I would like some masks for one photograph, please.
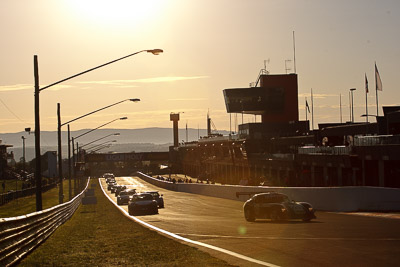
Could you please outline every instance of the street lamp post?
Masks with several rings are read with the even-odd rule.
[[[35,163],[36,167],[35,169],[36,191],[36,211],[42,210],[42,206],[41,183],[41,163],[40,140],[40,128],[39,105],[39,91],[40,93],[39,85],[38,62],[36,54],[34,57],[34,69],[35,91],[34,95],[35,117],[35,159],[36,159]]]
[[[68,176],[69,182],[69,200],[73,199],[72,198],[71,179],[71,165],[70,160],[71,162],[70,151],[70,136],[69,123],[71,123],[75,121],[95,113],[127,101],[137,102],[141,100],[137,98],[133,98],[131,99],[126,99],[107,106],[101,108],[83,115],[62,124],[61,123],[60,107],[60,103],[57,103],[58,125],[58,153],[59,175],[59,181],[60,185],[59,192],[59,204],[63,203],[63,186],[62,188],[63,181],[62,160],[61,127],[67,124],[68,126],[68,163],[69,171],[68,169],[69,178]]]
[[[76,196],[78,191],[77,190],[77,180],[75,174],[75,161],[74,144],[74,139],[75,138],[71,137],[72,141],[72,164],[73,168],[72,170],[72,174],[74,178],[74,195]],[[69,169],[71,169],[71,165],[69,167]],[[69,165],[70,163],[71,164],[71,161],[69,161]],[[71,143],[69,139],[68,141],[70,143]]]
[[[352,117],[351,118],[353,124],[354,122],[354,111],[353,96],[353,91],[357,90],[355,89],[357,88],[352,88],[350,89],[351,95],[351,108],[352,106],[351,113]]]
[[[58,162],[59,166],[58,170],[59,180],[59,204],[63,203],[63,179],[62,162],[61,143],[61,122],[60,107],[60,103],[57,103],[57,109],[58,125],[58,129],[57,134],[58,132]]]
[[[22,164],[23,166],[22,165],[23,173],[23,178],[26,178],[25,171],[25,162],[26,164],[25,155],[25,139],[27,139],[23,136],[21,136],[23,148]],[[17,196],[16,194],[17,201],[18,203],[18,185],[17,180],[18,180],[16,176],[16,192]]]
[[[37,55],[34,55],[34,99],[35,133],[35,150],[36,166],[35,170],[36,190],[36,210],[38,211],[42,210],[42,205],[41,172],[41,162],[40,139],[40,124],[39,95],[40,91],[44,90],[50,87],[71,79],[105,66],[140,53],[145,52],[151,53],[156,56],[164,51],[161,49],[152,49],[150,50],[142,50],[126,56],[117,59],[87,70],[74,75],[56,82],[44,87],[40,88],[39,82],[38,59]]]
[[[25,139],[27,139],[23,136],[21,136],[23,143],[23,160],[22,164],[23,162],[23,167],[24,177],[25,179],[25,172],[26,166],[25,168],[26,164],[25,151]]]
[[[78,137],[71,137],[72,141],[68,140],[68,142],[72,142],[72,152],[73,150],[72,157],[72,174],[74,177],[74,185],[76,189],[76,184],[75,165],[75,161],[76,163],[75,156],[75,146],[74,140],[79,138],[94,131],[111,123],[118,120],[124,120],[129,119],[126,117],[122,117],[110,121],[97,127],[86,132],[77,136]],[[76,190],[75,192],[75,196],[77,194]],[[68,167],[71,168],[71,166]],[[78,151],[78,148],[77,149]]]
[[[89,148],[87,148],[87,150],[91,150],[101,147],[99,146],[103,146],[109,143],[117,142],[117,140],[110,140],[112,141],[107,141],[93,146]]]
[[[70,137],[70,126],[68,123],[67,127],[68,131],[68,163],[68,169],[69,191],[69,200],[73,199],[72,198],[72,193],[71,176],[71,154],[70,141],[69,143]]]
[[[112,133],[114,134],[109,134],[103,137],[97,139],[86,144],[80,146],[80,150],[81,149],[84,147],[94,143],[101,140],[111,136],[118,136],[121,134],[119,133]]]
[[[86,132],[75,137],[72,138],[77,139],[98,129],[103,127],[115,121],[120,120],[125,120],[129,118],[126,117],[120,117],[122,118],[118,118],[110,121],[97,127]]]
[[[111,147],[111,144],[106,144],[108,145],[104,145],[94,149],[89,152],[90,153],[92,154],[96,152],[105,148],[107,148]]]

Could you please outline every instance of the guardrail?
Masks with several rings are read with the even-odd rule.
[[[0,266],[10,266],[15,264],[24,256],[35,248],[55,231],[56,229],[70,218],[78,207],[81,202],[84,193],[88,186],[90,180],[89,178],[85,189],[78,195],[68,202],[58,205],[48,209],[16,217],[6,218],[0,218]]]

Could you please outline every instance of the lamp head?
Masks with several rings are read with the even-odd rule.
[[[129,118],[126,117],[125,117],[118,118],[121,120],[125,120]]]
[[[116,133],[113,135],[118,136],[120,135],[120,133]]]
[[[355,91],[357,89],[355,88],[351,88],[350,91]]]
[[[368,114],[369,115],[365,114],[363,114],[359,117],[378,117],[376,115],[372,115]]]
[[[160,55],[158,54],[163,53],[163,50],[161,49],[153,49],[149,50],[145,50],[149,53],[152,53],[154,55]]]
[[[141,100],[137,98],[131,98],[133,99],[129,99],[129,101],[135,102],[139,102]]]

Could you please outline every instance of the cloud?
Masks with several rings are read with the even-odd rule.
[[[32,90],[33,93],[34,89],[34,85],[32,84],[16,84],[14,85],[6,85],[0,86],[0,92],[18,91],[25,90]],[[45,90],[48,91],[56,91],[67,88],[74,87],[70,85],[56,85]],[[43,88],[45,86],[44,84]]]
[[[176,76],[171,77],[159,77],[143,79],[129,80],[116,80],[94,81],[84,81],[74,83],[76,84],[87,84],[87,85],[91,84],[98,85],[108,85],[116,87],[125,88],[137,87],[134,83],[149,83],[172,82],[207,78],[210,76],[192,76],[188,77]],[[15,91],[26,90],[30,90],[34,91],[34,84],[16,84],[14,85],[4,85],[0,86],[0,92]],[[45,91],[57,91],[63,89],[75,87],[74,85],[63,85],[59,84],[49,88]],[[84,88],[80,87],[80,89],[89,89],[89,87]],[[40,87],[46,86],[45,84]]]
[[[92,84],[109,85],[125,87],[131,86],[128,84],[143,83],[150,83],[169,82],[182,81],[186,80],[201,79],[207,78],[210,76],[195,76],[187,77],[177,76],[171,77],[159,77],[142,79],[128,80],[117,80],[95,81],[86,81],[80,82],[78,83],[85,84]]]
[[[206,98],[182,98],[178,99],[167,99],[167,101],[204,101],[209,99]]]
[[[26,90],[30,89],[33,90],[34,86],[31,84],[16,84],[14,85],[6,85],[0,86],[0,92],[7,91],[13,91]]]
[[[313,93],[313,98],[316,99],[323,99],[329,97],[339,97],[339,94],[317,94]],[[311,99],[311,93],[301,93],[303,94],[299,94],[298,97],[306,97],[310,99]]]

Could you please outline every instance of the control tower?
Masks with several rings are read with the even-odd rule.
[[[174,147],[178,147],[179,143],[178,128],[179,114],[180,113],[170,113],[170,121],[173,121],[173,133],[174,143]]]
[[[227,112],[230,113],[237,113],[261,115],[263,124],[274,123],[295,122],[299,121],[298,102],[298,89],[297,74],[287,74],[269,75],[260,75],[260,87],[240,88],[225,89],[223,90]]]

